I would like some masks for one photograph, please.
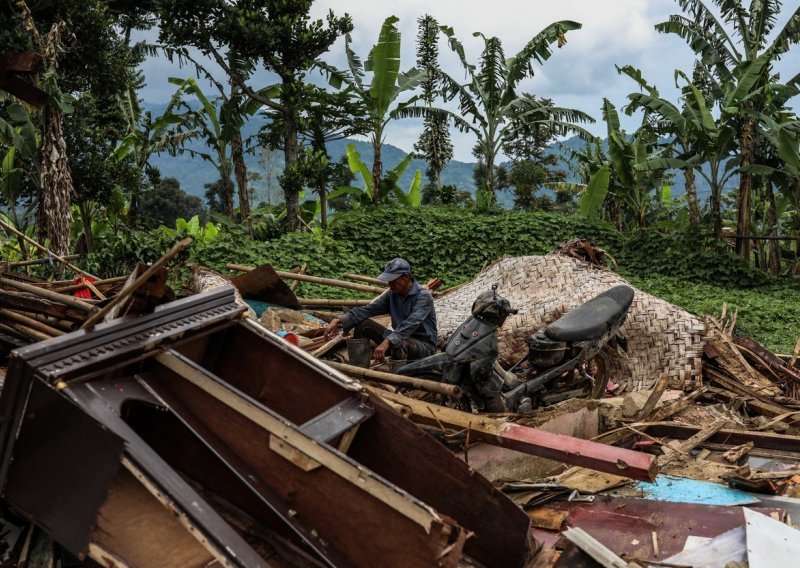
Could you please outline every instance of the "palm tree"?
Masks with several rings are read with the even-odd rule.
[[[655,25],[658,32],[678,34],[689,44],[715,81],[723,109],[737,116],[736,132],[740,151],[739,167],[740,183],[738,202],[737,233],[744,236],[749,233],[753,180],[751,171],[759,138],[758,116],[764,109],[764,88],[772,79],[772,64],[800,40],[800,7],[796,8],[782,29],[770,39],[781,11],[782,2],[778,0],[751,2],[747,8],[741,0],[712,0],[720,14],[720,18],[701,0],[676,0],[686,15],[671,15],[668,21]],[[738,238],[737,251],[744,259],[749,259],[749,238]],[[747,83],[741,79],[745,76],[749,77]],[[726,25],[732,29],[733,34],[729,33]]]
[[[577,110],[546,105],[533,99],[523,99],[516,92],[519,82],[534,75],[533,62],[543,63],[552,53],[550,46],[555,43],[560,47],[566,43],[565,35],[568,31],[581,28],[581,24],[571,21],[559,21],[548,26],[533,38],[513,58],[506,58],[500,39],[476,33],[485,42],[479,66],[468,63],[462,45],[457,39],[451,27],[440,26],[441,31],[447,36],[450,49],[457,54],[467,74],[468,82],[462,85],[445,73],[440,75],[446,100],[458,98],[460,114],[423,106],[406,107],[398,114],[402,116],[446,116],[463,132],[471,132],[477,137],[477,150],[486,166],[485,189],[489,194],[491,202],[495,202],[496,185],[494,164],[511,126],[511,116],[530,124],[545,123],[560,134],[575,133],[591,141],[593,136],[575,124],[579,122],[595,122],[592,118]]]

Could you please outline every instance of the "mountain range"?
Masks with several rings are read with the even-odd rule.
[[[181,188],[189,194],[204,198],[205,184],[213,183],[220,177],[212,164],[186,152],[174,156],[164,153],[152,156],[149,163],[160,170],[162,177],[174,177],[180,182]],[[245,156],[250,182],[251,193],[255,202],[277,203],[283,200],[277,178],[283,168],[283,152],[274,152],[254,144]],[[474,162],[451,160],[442,172],[442,183],[455,186],[462,190],[468,190],[474,197],[475,187],[473,179]],[[364,162],[371,168],[373,152],[371,144],[361,140],[343,139],[328,143],[327,148],[332,161],[346,155],[347,144],[354,143]],[[560,157],[557,168],[569,171],[569,165],[563,145],[577,151],[587,144],[577,136],[550,145],[547,151]],[[384,142],[382,149],[384,171],[388,171],[405,158],[409,152]],[[425,171],[426,162],[414,157],[398,183],[403,190],[409,188],[417,170]],[[259,115],[248,121],[242,129],[243,140],[257,141],[256,135],[266,120]],[[672,195],[676,197],[684,193],[683,175],[675,175]],[[154,117],[164,112],[166,105],[143,103],[143,109],[151,112]],[[508,208],[514,202],[510,191],[498,192],[498,202]],[[698,193],[702,202],[710,192],[708,185],[698,176]],[[191,140],[186,148],[202,152],[208,152],[201,140]],[[575,177],[570,173],[567,181],[576,181]],[[362,185],[358,177],[353,185]]]

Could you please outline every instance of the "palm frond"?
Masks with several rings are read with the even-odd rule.
[[[647,83],[640,69],[634,67],[630,65],[626,65],[621,67],[615,65],[618,74],[626,75],[632,79],[644,90],[651,96],[657,98],[659,97],[659,93],[656,87]]]
[[[401,118],[424,118],[431,117],[441,120],[452,121],[453,125],[461,132],[471,132],[477,134],[479,131],[471,124],[465,120],[462,116],[445,109],[423,106],[415,106],[405,106],[396,110],[392,115]]]
[[[776,36],[771,45],[768,47],[767,52],[778,58],[783,54],[788,52],[791,46],[800,43],[800,6],[798,6],[789,18],[786,24]]]
[[[464,50],[463,45],[456,37],[452,27],[443,25],[438,28],[445,34],[448,39],[448,45],[453,52],[458,56],[466,73],[468,78],[472,78],[476,69],[475,66],[467,62]]]
[[[364,67],[360,59],[351,47],[351,37],[349,33],[345,35],[345,51],[351,76],[354,84],[360,91],[364,91],[364,86],[363,82],[364,76]]]

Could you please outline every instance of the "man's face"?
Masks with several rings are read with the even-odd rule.
[[[397,294],[406,295],[410,290],[412,286],[412,280],[408,274],[403,274],[403,275],[387,284],[392,292]]]

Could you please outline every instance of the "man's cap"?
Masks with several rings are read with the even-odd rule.
[[[408,262],[401,258],[395,258],[387,263],[384,268],[384,270],[377,278],[382,281],[387,282],[391,282],[405,274],[411,274],[411,268]]]

